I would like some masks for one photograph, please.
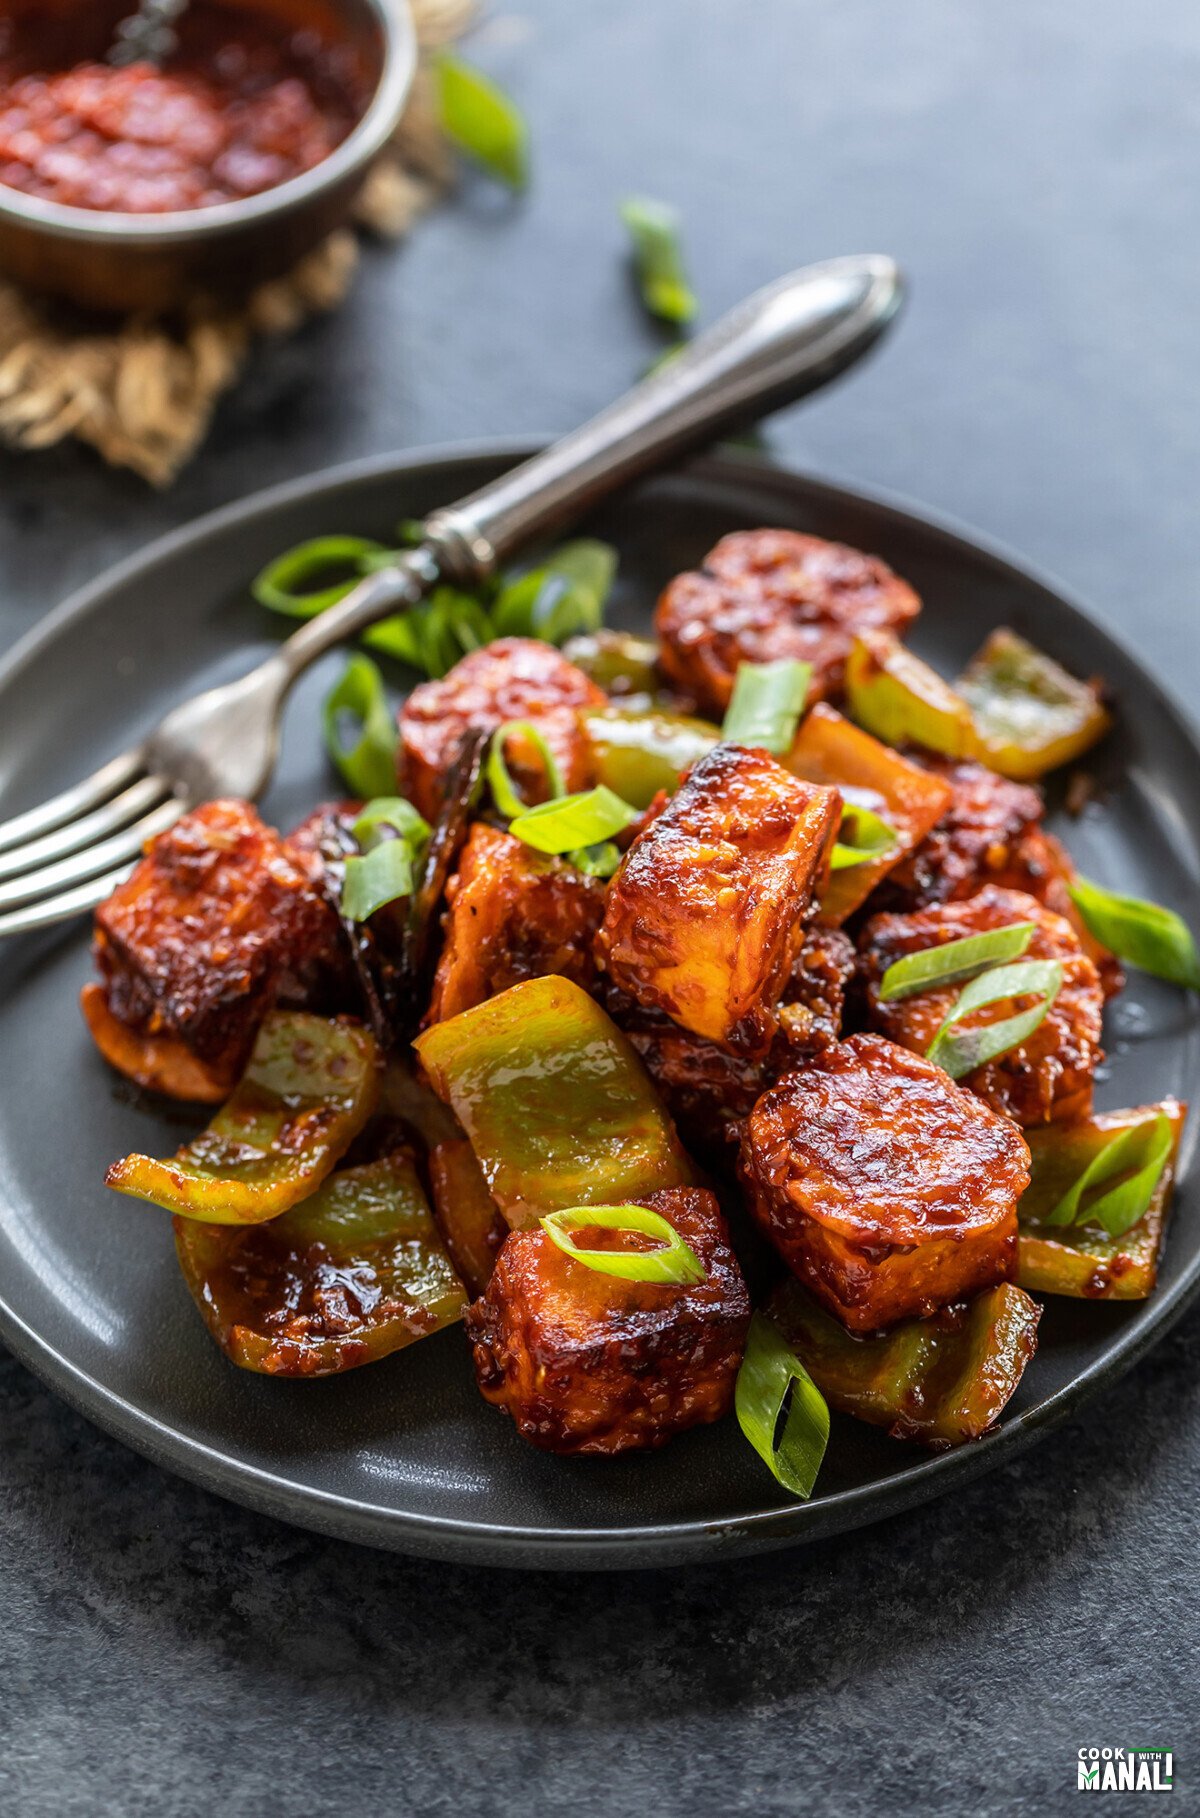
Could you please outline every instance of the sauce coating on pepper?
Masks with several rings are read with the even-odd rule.
[[[92,58],[76,61],[78,46],[65,46],[62,22],[42,28],[36,18],[0,22],[0,182],[42,200],[95,210],[150,214],[210,207],[272,189],[320,163],[346,138],[365,109],[368,87],[358,54],[348,45],[325,42],[315,31],[295,29],[254,12],[196,3],[180,23],[178,48],[161,69],[144,62],[117,68]]]

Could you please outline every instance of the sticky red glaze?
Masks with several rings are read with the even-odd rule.
[[[117,1021],[145,1036],[171,1035],[220,1078],[236,1076],[249,1051],[263,1016],[276,1000],[304,1001],[302,982],[316,958],[338,942],[337,918],[275,831],[264,825],[251,804],[232,798],[209,803],[182,817],[172,828],[149,843],[144,859],[96,912],[94,951],[109,1011]]]
[[[734,533],[722,539],[705,559],[702,569],[677,576],[666,588],[656,609],[655,624],[662,645],[660,663],[666,674],[718,718],[728,704],[738,663],[794,658],[813,664],[812,697],[837,698],[841,691],[845,661],[857,631],[875,626],[902,632],[921,610],[918,595],[880,560],[840,544],[786,530],[764,529]]]
[[[1063,961],[1063,987],[1038,1029],[1021,1045],[978,1068],[962,1082],[1001,1113],[1026,1126],[1087,1116],[1091,1109],[1095,1069],[1104,1055],[1100,1045],[1103,994],[1097,970],[1068,922],[1025,893],[988,885],[966,901],[936,905],[909,915],[883,914],[872,919],[863,930],[859,948],[872,1025],[893,1040],[923,1055],[958,995],[960,986],[949,986],[890,1003],[880,1003],[877,986],[888,966],[903,955],[1020,922],[1033,921],[1036,929],[1023,959]],[[1012,1002],[1001,1001],[981,1009],[960,1026],[968,1030],[1013,1015]]]
[[[876,1036],[858,1035],[810,1060],[761,1096],[742,1131],[742,1172],[754,1217],[797,1275],[850,1329],[866,1331],[929,1312],[1016,1274],[1018,1201],[1029,1180],[1029,1152],[1018,1130],[926,1060]]]
[[[808,931],[780,1003],[780,1028],[765,1059],[737,1055],[675,1024],[662,1012],[644,1009],[614,987],[605,994],[605,1006],[639,1053],[687,1147],[717,1167],[725,1162],[732,1137],[763,1091],[808,1055],[832,1046],[840,1035],[846,990],[857,960],[852,942],[838,930],[815,926]]]
[[[612,981],[643,1007],[661,1010],[686,1029],[743,1053],[761,1056],[770,1046],[777,1026],[775,1012],[804,938],[803,918],[826,873],[828,855],[842,814],[839,792],[795,779],[766,751],[720,744],[693,769],[671,801],[637,837],[612,883],[596,950]]]
[[[552,974],[567,977],[589,991],[597,982],[592,946],[604,912],[604,886],[566,862],[539,854],[506,832],[476,822],[446,892],[445,942],[437,969],[427,1024],[449,1018],[524,980]]]
[[[466,1313],[481,1393],[509,1414],[523,1438],[540,1448],[561,1453],[608,1454],[660,1446],[678,1431],[721,1418],[730,1408],[752,1309],[714,1194],[702,1189],[677,1188],[650,1195],[638,1202],[666,1217],[694,1251],[706,1269],[705,1281],[695,1286],[638,1283],[601,1274],[567,1257],[540,1228],[512,1233],[505,1242],[484,1295]],[[579,1246],[601,1248],[611,1233],[574,1232]]]
[[[363,112],[367,92],[356,56],[346,46],[322,44],[314,33],[296,31],[266,15],[199,2],[181,22],[179,47],[161,71],[146,62],[117,69],[101,61],[75,62],[61,23],[13,22],[0,39],[0,182],[43,200],[95,210],[149,214],[209,207],[269,190],[322,162],[347,135]]]
[[[493,730],[508,720],[527,720],[536,725],[557,760],[568,793],[587,787],[591,780],[590,746],[577,720],[578,709],[607,706],[607,697],[591,680],[550,645],[533,639],[505,638],[463,657],[443,678],[418,685],[405,701],[400,714],[402,790],[427,819],[434,819],[441,804],[444,774],[449,770],[464,734],[473,727]],[[513,739],[506,754],[509,770],[528,801],[544,800],[543,773],[534,749],[522,750]]]
[[[945,779],[952,790],[950,803],[939,821],[915,851],[890,871],[880,891],[880,906],[906,913],[935,903],[965,899],[989,883],[1027,891],[1032,877],[1025,853],[1025,836],[1038,826],[1044,810],[1038,790],[1006,779],[976,762],[951,760],[924,753],[909,753],[913,760]]]

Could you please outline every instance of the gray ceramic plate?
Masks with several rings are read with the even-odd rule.
[[[374,1368],[318,1384],[273,1382],[234,1370],[208,1340],[177,1270],[167,1218],[103,1189],[106,1163],[133,1147],[165,1152],[182,1138],[171,1117],[138,1101],[108,1074],[83,1030],[75,999],[89,972],[86,928],[77,926],[0,949],[0,1331],[16,1353],[71,1403],[140,1452],[228,1497],[317,1530],[417,1553],[511,1565],[624,1567],[728,1556],[836,1533],[947,1491],[1010,1457],[1138,1358],[1178,1314],[1200,1278],[1200,1222],[1187,1187],[1178,1196],[1158,1295],[1141,1306],[1051,1301],[1042,1323],[1042,1345],[997,1435],[935,1458],[837,1416],[817,1496],[804,1506],[786,1499],[729,1422],[683,1437],[660,1454],[617,1461],[562,1461],[534,1453],[476,1393],[460,1330],[447,1331]],[[1023,630],[1080,673],[1103,673],[1119,699],[1119,727],[1098,756],[1104,803],[1064,829],[1082,868],[1103,881],[1171,903],[1200,925],[1200,750],[1196,737],[1138,662],[1056,593],[997,555],[903,510],[760,465],[728,458],[644,485],[592,521],[622,552],[616,622],[642,624],[661,584],[733,527],[786,524],[879,552],[915,584],[927,603],[914,643],[949,672],[1000,622]],[[265,493],[166,539],[71,600],[0,667],[0,815],[21,809],[93,767],[188,690],[235,675],[263,654],[281,627],[248,601],[246,581],[268,557],[305,536],[341,529],[388,537],[394,523],[468,491],[528,450],[505,447],[374,462]],[[1182,994],[1139,977],[1111,1014],[1102,1106],[1194,1094],[1198,1063],[1196,1006]],[[286,827],[331,789],[316,731],[316,708],[337,661],[308,678],[289,713],[280,775],[263,812]]]

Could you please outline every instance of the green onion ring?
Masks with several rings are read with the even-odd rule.
[[[1112,1237],[1121,1237],[1143,1218],[1150,1205],[1172,1153],[1174,1134],[1169,1117],[1163,1113],[1117,1133],[1093,1158],[1058,1203],[1040,1222],[1058,1227],[1089,1223],[1100,1224]],[[1108,1181],[1119,1182],[1084,1207],[1085,1196]]]
[[[551,803],[563,799],[566,793],[560,768],[554,755],[540,730],[531,721],[507,721],[493,734],[486,763],[486,778],[495,804],[500,813],[512,818],[523,816],[531,809],[517,790],[504,758],[504,747],[509,737],[520,736],[528,740],[535,748],[542,766]]]
[[[559,1210],[540,1219],[541,1228],[556,1246],[575,1261],[596,1272],[623,1279],[660,1284],[695,1285],[703,1281],[707,1272],[692,1248],[663,1216],[643,1206],[627,1204],[616,1206],[578,1207]],[[570,1232],[589,1227],[626,1231],[658,1239],[663,1247],[652,1251],[598,1251],[577,1249]]]
[[[987,1062],[1021,1044],[1040,1026],[1062,987],[1064,972],[1062,961],[1025,961],[1010,965],[996,967],[966,985],[929,1046],[926,1056],[956,1080],[965,1077]],[[991,1003],[1038,993],[1042,1001],[1031,1009],[971,1031],[959,1031],[955,1026],[965,1017]]]
[[[1151,974],[1193,990],[1200,990],[1200,958],[1190,929],[1177,913],[1153,902],[1112,892],[1083,877],[1077,877],[1069,887],[1072,899],[1090,933],[1121,960]]]
[[[891,964],[883,974],[877,991],[878,1002],[894,1002],[934,989],[967,981],[995,965],[1015,959],[1026,951],[1035,930],[1034,922],[1026,921],[907,954]]]
[[[812,674],[812,666],[791,658],[771,662],[739,664],[721,735],[724,742],[766,749],[778,757],[790,749],[806,701]]]
[[[830,1424],[829,1410],[825,1399],[772,1320],[761,1313],[754,1313],[735,1389],[735,1408],[741,1431],[781,1485],[801,1500],[809,1499],[827,1447]]]
[[[251,584],[252,595],[262,606],[290,617],[306,619],[316,616],[347,595],[366,570],[366,563],[381,567],[396,554],[374,539],[346,535],[333,535],[308,540],[281,554],[260,571]],[[305,591],[304,583],[315,576],[343,566],[351,567],[351,579]]]
[[[509,831],[536,850],[549,854],[562,854],[606,841],[637,819],[637,812],[606,786],[602,785],[592,790],[562,797],[526,810],[511,821]]]

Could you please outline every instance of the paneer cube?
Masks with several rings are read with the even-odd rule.
[[[793,777],[765,751],[722,743],[695,766],[671,801],[636,838],[611,886],[596,951],[612,981],[643,1007],[660,1009],[683,1027],[738,1052],[754,1055],[767,1052],[777,1028],[776,1009],[802,945],[804,916],[824,879],[843,808],[838,790],[807,784]]]
[[[999,1112],[1025,1127],[1085,1117],[1091,1112],[1095,1071],[1104,1054],[1100,1045],[1103,993],[1097,970],[1068,922],[1025,893],[989,885],[965,901],[941,904],[907,915],[878,915],[865,926],[860,941],[860,966],[866,981],[870,1021],[881,1034],[923,1055],[958,997],[960,985],[944,986],[894,1001],[880,1002],[879,985],[889,966],[901,956],[1018,923],[1032,922],[1035,928],[1024,959],[1063,962],[1063,986],[1037,1029],[1022,1043],[967,1074],[962,1082]],[[965,1031],[1013,1016],[1014,1003],[1002,999],[974,1013],[958,1026]]]
[[[446,893],[445,939],[426,1022],[432,1024],[455,1015],[524,980],[547,975],[565,976],[589,990],[597,978],[592,945],[604,913],[604,885],[563,860],[544,856],[507,833],[477,822],[472,829]]]
[[[759,1099],[742,1130],[741,1171],[755,1219],[798,1278],[853,1332],[877,1331],[907,1317],[918,1317],[1015,1276],[1017,1261],[1017,1204],[1029,1180],[1029,1151],[1017,1127],[956,1085],[939,1067],[877,1036],[856,1035],[788,1074]]]
[[[698,1285],[650,1284],[605,1275],[567,1256],[540,1227],[512,1233],[506,1241],[483,1297],[467,1310],[466,1323],[482,1395],[509,1414],[522,1437],[538,1447],[558,1453],[608,1455],[660,1446],[676,1433],[720,1418],[729,1410],[750,1318],[750,1301],[714,1195],[704,1189],[678,1188],[651,1194],[639,1202],[664,1217],[694,1250],[707,1273]],[[581,1228],[572,1233],[579,1247],[599,1248],[614,1234]]]
[[[701,570],[680,574],[666,588],[656,608],[655,627],[661,642],[660,662],[664,673],[718,720],[729,702],[739,663],[795,658],[813,666],[812,698],[839,698],[845,664],[856,631],[877,626],[901,632],[921,610],[917,594],[880,559],[837,543],[783,529],[760,529],[729,534],[705,557]]]
[[[468,654],[442,678],[421,684],[410,693],[400,712],[400,779],[402,791],[431,823],[436,819],[442,803],[444,782],[466,733],[477,728],[490,732],[509,720],[533,722],[556,758],[568,793],[587,787],[591,779],[591,747],[577,717],[580,709],[606,707],[608,698],[596,684],[552,646],[536,639],[502,638]],[[545,779],[535,750],[514,737],[506,749],[509,768],[528,801],[543,800]]]
[[[267,1009],[296,982],[336,933],[336,918],[304,868],[247,802],[230,799],[211,802],[187,814],[148,845],[144,859],[96,912],[94,950],[109,1012],[119,1022],[143,1036],[167,1035],[181,1042],[213,1075],[236,1079]]]

